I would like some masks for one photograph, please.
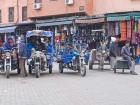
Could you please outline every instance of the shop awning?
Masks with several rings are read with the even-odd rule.
[[[88,24],[101,23],[105,21],[105,19],[103,18],[99,18],[95,19],[79,19],[75,20],[75,23],[78,24]]]
[[[48,22],[44,23],[46,22],[42,23],[36,23],[36,27],[51,26],[55,26],[62,25],[72,24],[74,22],[70,20],[71,21],[68,20],[66,21],[60,21]]]
[[[129,16],[107,16],[107,21],[119,21],[130,20],[131,17]]]
[[[0,33],[10,33],[15,32],[16,26],[12,26],[14,27],[4,27],[0,28]]]
[[[138,21],[140,18],[140,16],[135,16],[135,21]]]

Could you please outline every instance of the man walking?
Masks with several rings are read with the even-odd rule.
[[[21,38],[19,44],[19,67],[21,71],[21,76],[23,77],[27,76],[27,72],[25,68],[25,61],[27,57],[27,50],[25,40],[24,41],[24,36],[21,36]]]
[[[111,40],[112,41],[109,48],[109,52],[110,60],[111,70],[113,70],[116,63],[116,58],[119,54],[120,50],[118,46],[119,37],[114,38],[116,37],[112,37]]]

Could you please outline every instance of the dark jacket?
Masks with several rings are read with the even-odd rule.
[[[26,44],[24,39],[21,39],[19,45],[19,56],[22,58],[27,58],[27,49]]]
[[[128,47],[124,46],[121,51],[122,56],[127,59],[129,57],[131,57],[130,50]]]
[[[110,56],[111,57],[115,57],[119,55],[120,55],[119,52],[120,50],[117,43],[113,42],[110,44],[109,50]]]

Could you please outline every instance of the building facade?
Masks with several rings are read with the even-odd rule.
[[[28,10],[27,3],[28,5],[28,0],[10,0],[12,1],[6,0],[0,0],[0,39],[4,41],[7,40],[8,37],[12,37],[16,39],[17,36],[24,33],[28,30],[33,29],[34,25],[33,27],[32,22],[28,17]]]
[[[13,1],[5,0],[0,0],[0,6],[1,16],[1,20],[0,25],[6,25],[13,24],[22,23],[23,21],[27,21],[30,19],[28,19],[26,14],[27,12],[27,0],[11,0]]]
[[[121,41],[125,41],[127,39],[132,39],[132,44],[136,45],[140,45],[139,39],[140,33],[140,0],[11,0],[9,3],[9,0],[0,0],[0,34],[5,34],[9,33],[20,34],[24,33],[29,30],[34,29],[53,30],[56,36],[67,34],[66,35],[66,36],[70,36],[81,35],[87,37],[92,34],[93,34],[92,31],[105,29],[107,35],[112,36],[117,35],[121,35]],[[16,26],[14,27],[10,28],[12,27],[10,26]]]
[[[140,0],[94,0],[94,6],[93,4],[94,11],[94,15],[103,14],[105,14],[106,20],[106,26],[107,34],[111,36],[121,35],[119,36],[121,37],[120,39],[122,43],[126,41],[126,40],[130,40],[132,45],[135,47],[135,52],[134,50],[135,55],[140,55],[140,5]]]

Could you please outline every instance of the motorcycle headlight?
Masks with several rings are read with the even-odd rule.
[[[6,54],[6,57],[10,57],[10,52],[6,52],[5,56]]]
[[[102,51],[103,55],[105,52],[106,51]]]
[[[40,57],[41,55],[39,51],[37,51],[35,55],[37,56],[35,57]]]

